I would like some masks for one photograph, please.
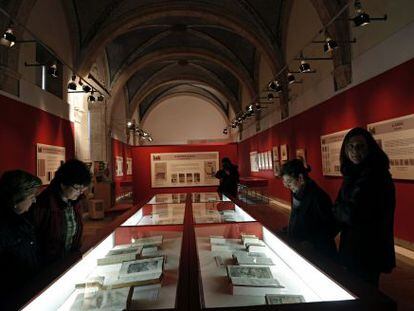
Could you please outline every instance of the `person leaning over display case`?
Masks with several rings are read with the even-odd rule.
[[[387,156],[378,145],[370,133],[362,128],[354,128],[348,132],[344,139],[340,153],[341,172],[343,176],[343,182],[334,206],[334,213],[341,231],[339,250],[340,260],[349,270],[371,284],[378,286],[380,272],[390,272],[395,266],[395,257],[393,231],[393,227],[395,204],[395,188],[389,170],[389,160]]]
[[[292,206],[289,220],[289,224],[286,229],[289,239],[300,243],[299,246],[310,247],[318,252],[335,259],[336,255],[336,247],[334,239],[336,232],[334,217],[332,211],[332,202],[328,194],[322,189],[309,177],[310,167],[305,167],[302,160],[295,159],[285,163],[282,167],[280,175],[283,181],[284,186],[292,192]]]
[[[39,242],[40,252],[41,258],[44,263],[49,263],[60,259],[70,252],[80,250],[82,230],[82,224],[79,200],[91,182],[91,174],[87,166],[81,161],[73,159],[62,164],[56,172],[55,176],[48,187],[39,195],[36,204],[33,206],[31,215],[35,226]]]
[[[6,171],[0,179],[0,269],[2,277],[0,295],[0,304],[2,305],[10,296],[15,294],[18,289],[38,272],[40,267],[38,255],[38,248],[33,225],[27,218],[26,212],[36,200],[36,195],[41,185],[41,180],[37,177],[31,174],[21,170]]]
[[[233,196],[237,196],[237,189],[239,181],[239,176],[238,169],[237,165],[232,164],[229,158],[225,157],[222,160],[222,169],[216,172],[215,177],[219,179],[220,183],[218,189],[219,193],[229,194]]]

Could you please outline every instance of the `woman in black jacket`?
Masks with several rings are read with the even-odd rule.
[[[303,162],[297,158],[284,164],[281,169],[281,175],[285,187],[292,191],[292,206],[287,231],[289,239],[293,240],[300,243],[299,245],[306,245],[310,246],[315,250],[325,255],[334,259],[336,256],[336,248],[334,238],[336,233],[332,211],[332,203],[330,198],[308,175],[310,167],[305,168]]]
[[[344,178],[334,208],[334,213],[339,225],[341,233],[339,252],[340,260],[349,270],[371,284],[378,286],[380,272],[390,272],[395,266],[395,258],[393,232],[393,228],[395,204],[395,188],[389,170],[389,160],[387,156],[382,150],[369,132],[362,128],[354,128],[345,136],[340,153],[341,172]]]
[[[41,181],[39,178],[21,170],[6,171],[0,179],[0,274],[2,278],[0,293],[0,301],[2,305],[6,305],[6,300],[11,300],[13,295],[18,295],[18,289],[37,273],[39,269],[38,252],[34,229],[32,225],[26,218],[25,214],[34,202],[38,190],[41,185]]]

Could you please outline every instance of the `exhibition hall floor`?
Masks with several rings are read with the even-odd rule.
[[[382,274],[380,282],[380,290],[398,303],[398,310],[403,311],[414,311],[414,258],[409,258],[410,254],[405,255],[399,254],[397,249],[397,266],[391,274]],[[102,220],[93,220],[86,218],[84,220],[84,231],[83,240],[84,244],[98,235],[100,231],[121,215],[121,213],[111,213]]]

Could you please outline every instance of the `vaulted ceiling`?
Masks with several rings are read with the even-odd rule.
[[[126,90],[129,103],[127,111],[130,115],[138,106],[142,118],[150,107],[165,97],[174,94],[196,94],[210,101],[228,113],[231,106],[235,112],[241,111],[241,98],[243,89],[252,99],[258,93],[258,68],[260,59],[266,59],[273,72],[277,72],[283,58],[280,50],[281,14],[285,1],[281,0],[268,0],[264,1],[250,0],[194,0],[188,1],[138,0],[72,0],[67,6],[75,23],[78,49],[79,50],[78,65],[80,72],[87,72],[102,50],[106,52],[110,80],[109,87],[112,93]]]

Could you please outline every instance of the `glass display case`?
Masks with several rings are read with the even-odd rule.
[[[149,200],[147,204],[162,204],[181,203],[186,203],[187,193],[161,193],[155,195]]]
[[[266,304],[284,304],[283,309],[295,307],[319,310],[339,307],[343,310],[363,309],[368,310],[394,310],[395,306],[388,298],[375,291],[360,291],[347,289],[313,265],[246,212],[250,206],[240,206],[214,193],[199,193],[191,198],[201,202],[148,204],[160,197],[165,201],[173,201],[172,194],[156,195],[148,203],[129,212],[109,234],[23,308],[24,310],[123,310],[176,309],[180,310],[221,309],[239,310],[242,306],[256,310],[266,308]],[[369,302],[364,304],[366,298],[359,295],[369,292]]]
[[[220,224],[210,225],[198,225],[195,230],[200,276],[201,300],[203,308],[254,306],[266,304],[266,294],[280,299],[293,296],[301,297],[302,303],[345,300],[354,300],[354,296],[298,255],[283,242],[256,221],[249,223]],[[238,289],[235,293],[228,276],[227,266],[232,266],[237,264],[235,253],[250,257],[251,261],[242,265],[249,268],[244,285],[245,291]],[[269,268],[273,277],[280,286],[274,287],[266,287],[258,282],[257,273],[264,266]],[[259,241],[263,241],[263,249],[255,252],[248,252],[241,239],[241,235],[248,235],[257,237]],[[269,259],[266,265],[254,264],[255,259]],[[214,244],[212,238],[226,241],[222,244]]]
[[[192,203],[192,211],[194,223],[198,224],[203,223],[218,223],[235,222],[239,222],[256,221],[246,213],[240,208],[231,201],[213,201],[215,202]]]
[[[134,223],[129,222],[129,225],[143,226],[150,225],[162,225],[183,224],[184,221],[185,203],[181,203],[177,204],[148,204],[142,207],[142,217],[137,217],[138,221]]]

